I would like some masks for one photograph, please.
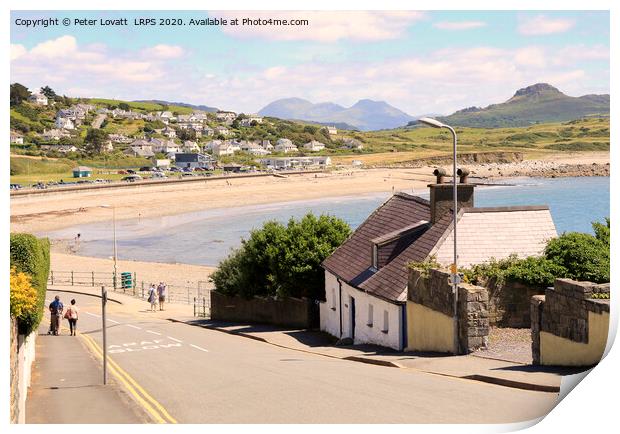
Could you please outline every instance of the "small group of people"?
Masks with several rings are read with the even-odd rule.
[[[61,318],[64,318],[68,320],[71,336],[76,336],[78,316],[78,310],[76,306],[76,300],[72,299],[70,302],[70,306],[65,310],[59,296],[57,294],[49,306],[50,318],[50,328],[47,334],[59,335]]]
[[[164,310],[164,304],[166,300],[166,296],[167,288],[165,282],[160,282],[156,288],[152,282],[149,289],[147,301],[150,303],[151,311],[156,311],[157,306],[159,303],[159,310],[162,311]]]

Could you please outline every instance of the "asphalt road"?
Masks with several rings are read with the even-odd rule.
[[[557,394],[528,391],[402,369],[371,365],[310,354],[278,347],[246,338],[155,318],[150,319],[143,313],[131,312],[129,307],[109,303],[107,343],[110,357],[180,423],[507,423],[534,419],[546,415],[556,402]],[[92,297],[75,295],[80,311],[79,329],[102,346],[100,300]]]

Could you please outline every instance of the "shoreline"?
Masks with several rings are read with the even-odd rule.
[[[116,207],[116,220],[169,216],[226,208],[311,200],[334,199],[344,197],[426,189],[428,184],[434,182],[432,171],[436,166],[428,167],[380,169],[348,169],[316,174],[301,174],[284,178],[276,177],[225,179],[211,180],[184,185],[140,185],[130,189],[111,189],[103,191],[84,191],[62,192],[32,196],[11,197],[11,232],[44,232],[82,224],[108,221],[112,219],[111,206]],[[501,179],[531,177],[609,176],[609,153],[587,153],[564,155],[553,158],[547,156],[543,159],[506,163],[468,164],[472,180],[496,181]]]

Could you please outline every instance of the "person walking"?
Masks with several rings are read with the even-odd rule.
[[[157,301],[157,292],[154,284],[152,283],[149,289],[148,296],[148,301],[150,304],[151,311],[155,312]]]
[[[166,285],[162,282],[161,281],[157,288],[158,297],[159,301],[159,310],[162,311],[164,310],[164,304],[166,296]]]
[[[60,300],[60,298],[57,294],[49,306],[50,316],[50,330],[47,334],[59,335],[60,321],[64,307],[63,304]]]
[[[76,300],[72,298],[71,305],[67,309],[64,316],[68,321],[70,330],[70,335],[76,336],[77,326],[78,314],[78,310],[76,306]]]

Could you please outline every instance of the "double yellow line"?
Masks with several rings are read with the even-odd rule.
[[[161,424],[170,423],[174,424],[178,423],[166,410],[160,403],[151,396],[125,371],[113,360],[107,355],[109,373],[110,371],[125,387],[127,390],[136,400],[151,416],[156,422]],[[78,332],[78,334],[87,344],[99,359],[103,360],[103,352],[93,338],[85,334]]]

